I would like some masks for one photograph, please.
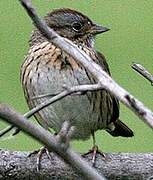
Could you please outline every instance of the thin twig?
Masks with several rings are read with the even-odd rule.
[[[77,92],[81,92],[92,91],[103,89],[102,88],[99,84],[95,84],[91,85],[82,85],[71,87],[64,91],[53,97],[48,100],[45,101],[25,114],[24,113],[24,117],[29,118],[37,112],[50,105],[55,102],[56,102],[69,95]]]
[[[69,147],[63,151],[63,147],[56,138],[56,137],[51,134],[51,133],[40,126],[36,126],[36,125],[30,122],[24,117],[10,108],[6,105],[2,104],[0,104],[0,117],[4,120],[20,128],[26,133],[46,146],[49,150],[54,152],[62,158],[66,162],[71,165],[71,167],[75,169],[78,172],[83,175],[85,179],[105,180],[103,179],[105,179],[102,174],[101,177],[94,168],[93,168],[77,154],[70,149]]]
[[[33,97],[29,99],[31,100],[35,100],[44,98],[49,97],[53,97],[59,94],[59,93],[54,94],[50,93],[45,93],[47,94],[42,94],[37,96],[33,96]]]
[[[39,29],[48,40],[49,41],[53,43],[57,46],[62,49],[67,53],[69,54],[81,64],[82,64],[84,68],[88,70],[98,81],[101,85],[101,86],[110,92],[115,96],[125,105],[129,108],[147,124],[152,128],[153,128],[153,114],[151,110],[144,106],[142,102],[141,102],[120,86],[97,64],[83,51],[69,40],[65,38],[59,36],[56,32],[49,28],[45,22],[40,18],[38,16],[30,1],[24,0],[20,0],[20,1],[33,21],[34,21],[35,26]]]
[[[72,87],[68,87],[67,89],[53,97],[45,101],[39,105],[29,111],[23,115],[24,117],[29,118],[39,111],[48,106],[51,105],[51,104],[56,102],[69,95],[79,92],[84,92],[98,90],[102,89],[102,87],[98,84],[93,84],[89,85],[81,85]],[[14,125],[11,125],[0,131],[0,137],[4,136],[4,135],[12,129],[14,128]],[[14,135],[18,134],[20,130],[17,128],[15,128],[13,134]]]
[[[72,126],[71,125],[70,121],[64,121],[63,125],[60,131],[59,132],[56,137],[59,142],[63,148],[64,151],[65,147],[67,149],[68,148],[70,139],[74,132],[74,127]]]
[[[149,83],[150,81],[152,85],[153,83],[153,75],[144,67],[140,64],[136,63],[133,63],[131,66],[133,69],[141,75],[148,80],[149,80]]]

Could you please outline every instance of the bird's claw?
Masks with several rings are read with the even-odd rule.
[[[52,160],[52,158],[50,154],[48,149],[45,147],[43,147],[38,150],[36,150],[32,152],[28,155],[28,157],[32,157],[31,156],[36,154],[37,156],[36,164],[36,168],[37,172],[39,172],[41,168],[41,161],[43,153],[46,153],[47,156],[50,161]]]
[[[82,155],[85,156],[92,153],[92,158],[91,163],[92,161],[92,166],[95,167],[96,159],[96,155],[99,154],[105,159],[106,159],[106,155],[102,152],[98,150],[98,146],[94,145],[96,146],[92,146],[94,147],[90,150],[88,150],[90,151]]]

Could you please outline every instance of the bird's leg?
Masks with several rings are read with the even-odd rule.
[[[93,131],[92,134],[93,142],[93,146],[92,150],[91,150],[93,154],[92,155],[92,165],[95,166],[96,155],[98,151],[98,146],[96,144],[95,135]]]
[[[88,150],[90,151],[82,155],[85,156],[89,154],[92,153],[92,166],[95,166],[96,155],[98,151],[98,146],[96,145],[95,136],[94,132],[92,132],[93,144],[93,146],[91,150]]]
[[[43,153],[46,153],[47,156],[50,161],[52,160],[52,158],[50,154],[48,149],[46,147],[42,147],[38,150],[34,150],[36,151],[30,153],[28,156],[29,157],[33,155],[37,154],[36,167],[37,165],[37,171],[40,171],[41,167],[41,161]]]
[[[95,136],[94,132],[92,132],[93,144],[93,146],[91,150],[88,150],[90,151],[82,155],[84,156],[89,154],[92,153],[92,165],[94,168],[96,160],[96,155],[99,154],[105,159],[106,157],[104,153],[99,151],[98,148],[98,146],[96,144]]]
[[[71,128],[71,125],[69,121],[65,121],[63,124],[61,129],[59,133],[54,132],[56,133],[54,134],[58,142],[61,144],[62,148],[68,148],[69,144],[69,140],[74,131],[74,127],[72,126]],[[41,167],[41,161],[43,153],[46,153],[47,156],[50,161],[52,161],[52,158],[47,148],[45,147],[44,147],[40,148],[40,149],[33,152],[28,155],[30,157],[32,155],[38,154],[37,155],[37,171],[40,171]]]

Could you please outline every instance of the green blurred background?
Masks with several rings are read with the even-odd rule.
[[[143,102],[147,106],[152,109],[153,101],[153,87],[145,80],[132,70],[130,66],[132,62],[142,63],[145,67],[153,73],[152,65],[153,55],[153,1],[147,0],[108,0],[90,0],[86,1],[80,0],[33,0],[33,2],[42,17],[45,13],[55,8],[68,7],[81,11],[87,15],[96,22],[111,28],[111,31],[105,33],[97,38],[96,44],[96,48],[100,51],[104,53],[108,60],[114,79],[122,86]],[[17,0],[0,0],[0,83],[0,102],[4,102],[12,106],[18,111],[23,113],[28,110],[23,94],[19,78],[20,66],[28,49],[28,41],[30,33],[33,27],[31,21]],[[149,152],[153,151],[153,134],[151,129],[140,120],[129,110],[125,106],[121,105],[121,117],[133,130],[135,134],[134,138],[114,138],[105,132],[101,131],[97,132],[96,137],[97,143],[104,152]],[[28,151],[36,149],[42,145],[22,133],[21,133],[14,138],[0,140],[0,148]],[[84,142],[82,141],[72,142],[72,147],[79,152],[85,152],[92,147],[92,139]],[[0,129],[4,128],[7,125],[0,119]]]

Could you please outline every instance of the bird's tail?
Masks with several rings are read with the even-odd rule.
[[[116,137],[119,136],[126,137],[130,137],[134,136],[134,134],[132,130],[126,125],[121,121],[120,120],[116,120],[118,121],[114,122],[115,128],[113,131],[107,130],[107,132],[111,134],[111,135]]]

